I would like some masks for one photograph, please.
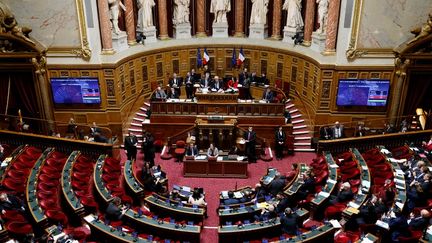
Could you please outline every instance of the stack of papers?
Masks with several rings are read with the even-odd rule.
[[[340,167],[336,164],[331,164],[330,167],[333,168],[338,168]]]
[[[379,220],[377,220],[376,225],[383,228],[388,230],[389,228],[388,222],[387,224],[386,222]]]
[[[361,243],[372,243],[374,242],[366,237],[364,237],[361,241]]]
[[[332,184],[336,184],[336,181],[332,179],[328,179],[327,182]]]
[[[395,204],[398,208],[402,210],[404,205],[404,204],[400,202],[396,202]]]
[[[86,216],[85,215],[84,220],[89,223],[90,223],[94,221],[96,219],[94,215],[92,214],[90,214]]]
[[[228,191],[221,191],[221,195],[223,199],[227,199],[229,196],[228,195]]]
[[[330,220],[329,222],[331,223],[334,228],[342,228],[342,227],[338,221],[336,220]]]
[[[361,206],[356,203],[352,201],[351,200],[348,204],[348,206],[352,208],[357,209]]]
[[[327,192],[322,191],[318,193],[318,195],[323,197],[328,198],[330,194]]]
[[[368,170],[368,166],[362,166],[362,169],[366,171]]]
[[[223,159],[223,157],[217,157],[217,161],[222,161]]]
[[[237,191],[235,192],[234,193],[234,197],[237,198],[242,198],[243,196],[243,194],[241,192]]]
[[[358,214],[359,212],[360,211],[356,208],[352,207],[348,207],[346,210],[352,214]]]

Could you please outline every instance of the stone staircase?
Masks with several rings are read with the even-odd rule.
[[[315,151],[311,146],[311,134],[312,134],[303,117],[301,113],[295,106],[293,102],[292,102],[289,98],[285,104],[285,108],[288,109],[291,115],[291,122],[293,126],[294,144],[294,151],[299,152],[311,152]]]

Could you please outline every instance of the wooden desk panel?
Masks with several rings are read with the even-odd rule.
[[[204,93],[196,92],[195,95],[198,101],[198,103],[236,103],[238,98],[238,93],[231,94],[229,93]]]
[[[215,161],[210,162],[209,163],[207,159],[203,160],[185,160],[183,164],[183,175],[186,177],[215,177],[238,178],[247,178],[247,168],[248,162],[246,161],[229,160]]]

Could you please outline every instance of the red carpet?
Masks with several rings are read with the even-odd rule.
[[[206,194],[208,217],[204,222],[204,228],[201,234],[201,242],[208,243],[218,242],[217,228],[219,224],[219,218],[216,211],[219,205],[219,195],[220,191],[235,189],[236,183],[238,188],[246,186],[254,187],[255,184],[259,182],[260,178],[265,174],[268,167],[272,167],[276,168],[282,173],[290,172],[292,163],[311,163],[316,154],[312,152],[299,152],[292,156],[287,156],[284,160],[278,161],[274,160],[270,162],[265,162],[258,160],[259,163],[249,164],[248,169],[248,179],[216,178],[186,178],[182,176],[183,164],[174,162],[174,159],[168,160],[160,160],[160,154],[156,154],[155,163],[160,164],[163,170],[167,173],[167,177],[169,181],[169,186],[171,191],[173,185],[188,186],[192,188],[197,187],[203,187]],[[139,153],[137,166],[142,166],[143,162],[143,154]],[[122,161],[126,161],[126,156],[122,152]]]

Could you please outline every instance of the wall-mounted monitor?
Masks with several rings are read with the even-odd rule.
[[[344,79],[340,79],[338,87],[337,101],[336,102],[338,106],[363,106],[382,107],[387,105],[388,98],[389,94],[390,84],[390,80],[375,80]]]
[[[98,78],[88,77],[79,77],[75,78],[51,78],[51,86],[53,98],[55,104],[101,104],[101,98],[100,89],[99,85]]]

